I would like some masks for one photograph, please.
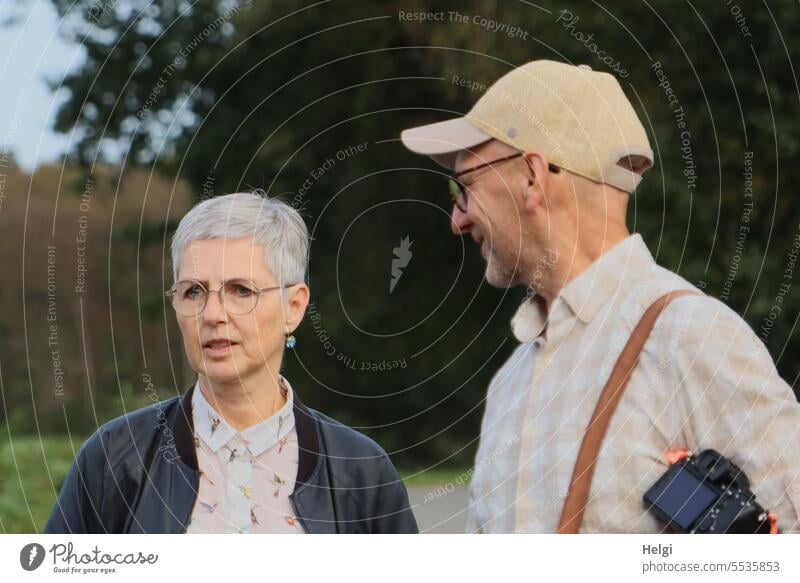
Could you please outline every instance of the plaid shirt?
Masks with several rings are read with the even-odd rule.
[[[790,387],[779,377],[769,353],[754,332],[730,307],[709,296],[688,295],[674,300],[659,317],[612,420],[598,460],[581,532],[663,533],[666,528],[645,509],[642,496],[668,468],[664,455],[669,448],[686,448],[692,451],[712,448],[727,456],[747,474],[759,504],[777,514],[780,531],[800,531],[800,407]],[[599,396],[622,349],[646,308],[660,296],[673,290],[697,288],[679,276],[657,265],[640,236],[635,233],[615,246],[564,287],[546,314],[541,297],[534,296],[523,303],[512,321],[512,330],[521,344],[495,376],[489,388],[470,493],[468,532],[556,532],[578,450]]]

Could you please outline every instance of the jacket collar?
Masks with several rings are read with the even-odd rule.
[[[636,233],[629,236],[604,253],[585,270],[569,282],[560,292],[549,307],[540,295],[535,295],[524,302],[517,311],[511,322],[512,331],[520,342],[532,342],[545,333],[547,326],[571,317],[575,317],[584,323],[590,323],[603,307],[613,302],[630,288],[633,283],[654,266],[655,262],[640,234]]]

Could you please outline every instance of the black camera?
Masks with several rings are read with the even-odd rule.
[[[687,533],[733,533],[766,534],[776,531],[776,522],[774,514],[768,512],[757,503],[744,472],[724,456],[711,448],[697,454],[688,456],[670,466],[669,470],[644,494],[643,498],[648,510],[678,532]]]

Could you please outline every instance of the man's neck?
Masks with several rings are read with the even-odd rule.
[[[286,403],[286,398],[281,389],[280,376],[276,373],[270,374],[270,371],[278,371],[265,366],[265,371],[261,374],[233,383],[213,383],[204,375],[199,376],[200,390],[208,402],[225,420],[235,431],[242,431],[274,415]]]
[[[594,232],[589,231],[574,239],[570,244],[562,245],[563,249],[559,250],[558,257],[553,266],[545,270],[539,270],[530,280],[530,285],[545,301],[545,308],[548,308],[566,285],[585,271],[604,254],[623,240],[630,236],[630,232],[625,228],[619,228],[595,236]]]

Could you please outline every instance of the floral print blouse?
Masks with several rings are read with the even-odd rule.
[[[192,399],[192,410],[195,430],[194,437],[200,475],[198,494],[187,530],[187,534],[206,533],[304,533],[303,528],[295,516],[289,498],[294,489],[299,459],[299,453],[293,408],[293,392],[287,380],[281,377],[282,388],[286,399],[285,405],[272,416],[240,432],[233,429],[205,398],[196,383]]]

